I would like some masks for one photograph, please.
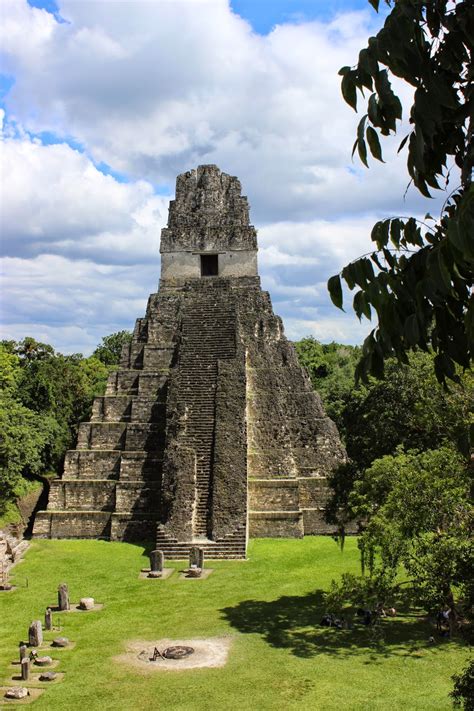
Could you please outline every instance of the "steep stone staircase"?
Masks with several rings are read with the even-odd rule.
[[[186,435],[188,445],[195,450],[197,461],[196,494],[193,521],[193,536],[206,538],[208,534],[208,512],[211,505],[211,478],[215,417],[215,398],[217,382],[217,360],[235,358],[235,311],[232,305],[212,295],[203,295],[193,299],[187,306],[182,322],[183,349],[179,365],[179,382],[180,394],[188,408]]]
[[[246,536],[245,525],[243,525],[233,533],[213,541],[202,538],[196,538],[192,541],[185,542],[181,542],[176,539],[171,537],[164,531],[162,526],[158,527],[156,542],[157,549],[162,550],[168,559],[185,560],[189,554],[191,547],[196,546],[203,548],[205,558],[218,559],[244,559],[246,556]]]
[[[246,549],[246,537],[245,524],[238,530],[216,541],[209,540],[209,515],[212,510],[212,469],[215,423],[215,402],[217,383],[218,361],[236,358],[236,320],[235,307],[227,292],[222,293],[211,284],[207,290],[204,283],[199,292],[194,294],[185,305],[182,321],[182,340],[179,363],[178,385],[180,398],[187,408],[185,444],[195,451],[197,464],[194,509],[192,526],[193,540],[189,542],[179,542],[171,537],[159,526],[157,534],[157,545],[168,557],[185,558],[193,544],[203,548],[206,556],[216,558],[244,558]]]

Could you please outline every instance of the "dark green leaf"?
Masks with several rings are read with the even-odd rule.
[[[378,161],[384,162],[382,158],[382,152],[379,140],[377,133],[373,128],[369,126],[366,131],[366,135],[368,144],[372,154]]]
[[[363,314],[367,319],[371,320],[371,310],[365,294],[363,291],[358,291],[354,297],[353,303],[354,309],[360,321]]]
[[[364,138],[363,140],[358,139],[357,144],[357,146],[359,157],[362,163],[368,168],[367,155],[367,150]]]
[[[410,134],[407,134],[402,140],[400,144],[397,152],[399,153],[403,148],[408,140],[410,136]]]
[[[437,250],[438,254],[438,264],[440,273],[443,281],[446,287],[449,288],[451,287],[451,276],[445,260],[446,258],[445,252],[441,247]]]
[[[396,248],[400,247],[401,232],[401,228],[402,224],[401,220],[397,218],[390,220],[390,239]]]
[[[339,274],[333,276],[328,280],[327,287],[332,301],[336,307],[342,309],[343,297],[340,277]]]
[[[411,314],[406,320],[404,326],[404,336],[409,346],[414,346],[418,343],[420,336],[418,321],[416,314]]]
[[[344,100],[355,110],[357,110],[357,96],[355,80],[354,73],[350,71],[344,74],[341,84],[341,89],[343,96]]]

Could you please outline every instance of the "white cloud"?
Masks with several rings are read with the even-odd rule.
[[[154,194],[152,186],[144,180],[129,184],[118,183],[112,176],[102,174],[86,156],[64,144],[45,146],[24,136],[19,138],[6,138],[0,145],[0,157],[3,167],[1,223],[3,238],[2,253],[12,256],[32,256],[44,253],[57,253],[82,256],[108,263],[125,260],[129,263],[147,261],[158,254],[160,228],[165,224],[168,200]]]
[[[17,337],[31,333],[67,350],[89,350],[108,332],[133,325],[134,318],[143,314],[146,298],[157,282],[159,270],[159,233],[166,220],[168,198],[154,194],[157,184],[173,191],[176,174],[202,163],[216,163],[223,171],[239,176],[252,207],[251,218],[259,228],[260,262],[263,285],[270,289],[276,310],[285,318],[291,338],[313,332],[316,336],[352,342],[366,333],[355,317],[340,315],[329,303],[325,285],[327,278],[352,259],[370,250],[369,232],[374,221],[386,215],[422,212],[421,200],[411,191],[405,205],[402,198],[407,180],[402,157],[394,157],[399,138],[390,141],[385,152],[393,157],[386,165],[374,164],[368,172],[349,160],[358,117],[342,101],[337,73],[340,66],[353,63],[373,28],[370,12],[341,14],[332,23],[312,22],[278,25],[267,37],[255,34],[247,22],[231,12],[227,0],[191,0],[154,2],[138,0],[88,2],[59,0],[62,24],[45,11],[30,7],[25,0],[2,0],[4,68],[16,78],[6,100],[9,122],[4,132],[2,218],[7,297],[5,315],[7,332]],[[42,131],[73,138],[86,152],[75,151],[68,144],[43,145],[39,136]],[[102,161],[131,180],[125,184],[95,168]]]
[[[59,9],[68,22],[32,32],[44,49],[34,64],[28,63],[29,45],[22,42],[8,44],[7,52],[18,79],[11,93],[10,107],[20,121],[31,128],[69,134],[87,146],[92,156],[136,177],[173,185],[177,174],[199,163],[214,162],[229,173],[238,174],[251,197],[257,222],[356,213],[372,191],[372,207],[389,210],[395,199],[402,196],[406,180],[399,168],[374,166],[370,172],[349,171],[351,145],[357,118],[342,101],[337,73],[340,65],[353,62],[369,33],[371,13],[348,13],[328,24],[314,22],[276,26],[266,38],[253,33],[249,25],[230,10],[225,0],[206,2],[105,2],[85,3],[63,0]],[[26,17],[50,15],[27,8],[19,1],[7,4],[13,34],[17,36]]]
[[[104,335],[124,328],[132,329],[136,318],[144,315],[148,294],[156,290],[157,280],[157,264],[142,265],[138,273],[136,266],[102,265],[86,260],[73,260],[53,255],[42,255],[33,259],[3,258],[3,283],[5,296],[2,306],[2,338],[19,338],[29,335],[41,340],[49,340],[55,347],[64,352],[84,351],[89,352],[98,344]]]

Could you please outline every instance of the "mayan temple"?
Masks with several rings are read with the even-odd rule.
[[[326,475],[346,457],[335,424],[327,417],[305,371],[299,366],[293,346],[285,337],[281,320],[273,312],[269,294],[261,290],[257,267],[257,231],[250,225],[247,198],[242,196],[239,181],[209,164],[178,176],[175,200],[170,203],[168,225],[161,234],[161,277],[158,292],[150,295],[145,317],[137,320],[131,345],[123,351],[119,369],[109,377],[106,394],[95,399],[91,421],[80,425],[76,449],[67,452],[63,477],[52,482],[47,510],[37,513],[34,534],[39,537],[64,538],[100,538],[123,541],[154,540],[167,557],[182,559],[197,542],[211,558],[245,558],[248,537],[273,536],[295,537],[330,532],[323,515],[327,494]]]

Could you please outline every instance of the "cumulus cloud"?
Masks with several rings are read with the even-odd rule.
[[[156,2],[133,0],[90,2],[58,0],[62,23],[44,10],[30,7],[25,0],[0,0],[4,22],[0,31],[5,71],[16,79],[6,99],[7,119],[2,148],[3,173],[2,217],[7,333],[20,336],[31,333],[67,350],[91,350],[103,334],[132,325],[134,318],[143,313],[148,293],[155,289],[159,271],[158,245],[176,175],[201,163],[217,163],[222,170],[239,176],[250,201],[252,221],[259,227],[260,262],[263,284],[268,289],[292,339],[310,332],[323,339],[358,341],[366,332],[353,316],[340,315],[330,306],[325,285],[327,278],[370,247],[368,235],[374,220],[387,215],[427,211],[413,191],[403,203],[406,178],[402,157],[394,157],[399,139],[390,141],[386,152],[394,159],[385,165],[376,164],[368,171],[351,163],[350,153],[358,117],[342,101],[337,73],[340,66],[352,63],[374,28],[371,12],[345,13],[331,21],[279,24],[266,36],[255,34],[247,22],[231,11],[228,0],[189,0]],[[97,166],[110,165],[114,174],[106,175]]]
[[[374,166],[370,173],[350,169],[350,153],[356,118],[341,99],[337,70],[343,64],[352,64],[371,29],[369,12],[343,14],[330,23],[315,22],[279,25],[267,36],[256,35],[245,21],[231,12],[226,0],[151,3],[142,1],[81,3],[71,0],[60,1],[60,12],[67,21],[59,25],[47,12],[25,7],[27,0],[6,1],[12,35],[16,37],[26,21],[31,37],[30,42],[9,42],[6,47],[10,66],[18,78],[10,96],[10,108],[21,121],[37,131],[47,130],[75,136],[95,158],[137,178],[173,186],[175,175],[201,162],[215,162],[241,179],[251,197],[257,222],[357,213],[371,192],[373,209],[391,210],[395,195],[402,196],[406,181],[397,162],[386,167]],[[42,48],[32,63],[30,46]]]
[[[145,181],[124,184],[100,172],[88,157],[66,144],[44,145],[26,135],[5,138],[0,145],[0,155],[5,177],[2,186],[2,200],[1,223],[3,236],[2,252],[8,256],[34,256],[44,253],[67,254],[107,263],[122,262],[145,262],[157,255],[160,229],[166,222],[168,199],[155,195],[151,185]]]
[[[104,335],[124,328],[132,329],[136,318],[144,314],[148,294],[157,288],[157,273],[156,264],[132,266],[96,264],[89,260],[70,259],[55,255],[42,255],[33,259],[3,258],[3,277],[4,293],[2,338],[19,338],[30,335],[40,340],[52,342],[55,347],[64,352],[91,352]]]

